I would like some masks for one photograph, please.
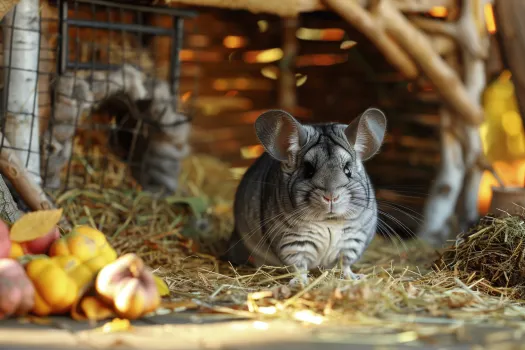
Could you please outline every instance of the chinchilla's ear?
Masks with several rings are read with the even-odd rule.
[[[386,117],[382,111],[376,108],[368,108],[362,115],[351,122],[345,130],[345,134],[351,146],[353,146],[359,157],[363,161],[369,159],[377,153],[383,142],[386,130]]]
[[[274,158],[280,161],[284,161],[288,159],[289,152],[297,152],[304,144],[307,136],[305,128],[294,118],[288,113],[282,110],[269,110],[259,116],[255,123],[256,134],[266,151]]]

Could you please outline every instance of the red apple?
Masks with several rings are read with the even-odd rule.
[[[56,225],[49,233],[41,237],[31,241],[23,242],[22,246],[25,252],[29,254],[46,254],[54,241],[60,238],[60,233]]]
[[[0,258],[7,258],[9,255],[11,247],[11,242],[9,238],[9,228],[7,224],[1,220],[0,221]]]

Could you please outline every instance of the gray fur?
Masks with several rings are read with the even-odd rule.
[[[306,271],[319,267],[331,268],[342,262],[344,277],[355,278],[350,266],[362,256],[375,234],[377,222],[377,206],[373,188],[362,163],[379,151],[385,134],[386,119],[381,110],[370,108],[348,125],[332,123],[326,124],[302,125],[285,111],[273,110],[263,113],[255,123],[257,134],[266,151],[245,173],[237,190],[234,207],[235,227],[227,257],[232,263],[245,264],[250,254],[254,259],[254,265],[293,266],[301,272],[301,281],[306,280]]]

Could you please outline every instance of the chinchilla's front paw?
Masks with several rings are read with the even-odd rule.
[[[353,280],[361,280],[366,278],[366,275],[364,274],[355,274],[351,269],[349,266],[347,266],[343,268],[342,277],[342,279]]]
[[[289,281],[289,287],[294,287],[298,286],[305,287],[308,283],[308,277],[306,273],[302,274],[301,274],[295,277]]]

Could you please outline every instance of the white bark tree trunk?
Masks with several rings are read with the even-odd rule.
[[[5,118],[5,136],[13,148],[16,155],[25,167],[36,184],[41,184],[40,171],[39,136],[38,103],[38,76],[40,29],[39,6],[39,0],[22,0],[4,17],[4,87],[7,91],[4,102],[7,108]]]

